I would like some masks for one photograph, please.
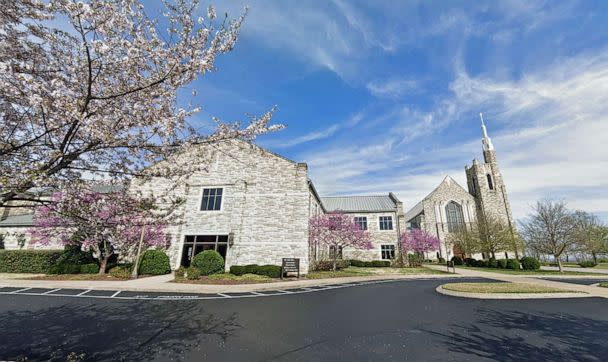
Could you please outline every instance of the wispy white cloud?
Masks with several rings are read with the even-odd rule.
[[[367,83],[366,87],[371,94],[377,97],[383,97],[397,99],[401,98],[407,94],[415,93],[419,91],[420,82],[412,79],[391,78],[383,81],[378,80]]]

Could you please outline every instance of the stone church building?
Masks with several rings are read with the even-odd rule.
[[[487,213],[496,213],[512,223],[507,195],[491,141],[482,124],[484,164],[474,160],[472,166],[466,168],[468,192],[449,177],[445,178],[438,187],[406,214],[402,202],[394,195],[320,197],[311,181],[306,164],[295,162],[251,143],[239,140],[230,140],[204,145],[206,167],[191,174],[176,187],[169,188],[167,180],[160,179],[144,182],[133,181],[129,189],[145,194],[155,194],[170,189],[171,195],[186,201],[175,211],[179,221],[168,228],[171,242],[167,251],[173,268],[189,265],[193,256],[204,250],[216,250],[225,258],[227,271],[231,265],[264,264],[280,264],[282,258],[299,258],[302,273],[306,273],[315,260],[326,258],[333,252],[345,259],[376,260],[392,260],[397,253],[399,235],[409,227],[422,228],[442,239],[442,247],[428,258],[452,256],[454,251],[447,250],[443,242],[449,232],[462,223],[469,224]],[[350,215],[360,227],[369,231],[373,245],[372,250],[317,250],[309,245],[309,219],[314,216],[339,210]],[[24,214],[22,209],[0,210],[0,234],[4,235],[4,248],[11,249],[41,247],[29,243],[28,229],[33,226],[33,217],[31,209]],[[191,162],[194,158],[185,154],[179,162]]]
[[[441,257],[447,259],[451,258],[455,253],[446,242],[448,235],[463,226],[470,229],[472,224],[478,222],[482,223],[490,214],[514,229],[514,224],[506,189],[498,164],[495,150],[482,118],[482,140],[483,162],[474,159],[471,165],[465,167],[467,186],[467,191],[449,176],[445,177],[443,181],[428,195],[405,214],[405,218],[409,228],[415,228],[422,229],[435,236],[441,241],[440,249],[426,256],[432,259]],[[512,253],[507,251],[496,255],[498,258],[513,257]],[[480,258],[488,257],[487,255],[478,254],[473,257]]]

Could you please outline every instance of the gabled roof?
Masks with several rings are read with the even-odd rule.
[[[21,215],[10,216],[0,221],[0,227],[29,227],[34,225],[33,214],[27,214]]]
[[[348,213],[361,212],[393,212],[397,210],[397,205],[394,199],[389,196],[391,195],[378,195],[374,196],[347,196],[325,197],[321,198],[323,205],[328,212],[336,211],[340,211]]]
[[[407,222],[415,217],[420,214],[423,210],[423,202],[432,196],[436,192],[444,185],[449,185],[454,184],[465,192],[468,192],[450,176],[446,175],[440,184],[435,188],[425,197],[408,211],[405,214],[405,221]]]

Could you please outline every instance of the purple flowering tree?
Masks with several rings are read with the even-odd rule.
[[[104,193],[96,192],[88,188],[78,189],[53,194],[52,202],[36,208],[35,227],[30,230],[33,243],[45,244],[59,242],[65,245],[80,242],[84,249],[92,251],[95,257],[99,259],[100,274],[104,274],[110,257],[116,253],[123,255],[132,255],[142,239],[146,246],[167,247],[168,237],[165,230],[166,224],[163,219],[154,214],[150,202],[136,197],[123,190]]]
[[[438,238],[420,229],[412,229],[401,234],[400,239],[400,243],[402,255],[407,255],[412,253],[419,257],[425,256],[424,253],[437,250],[440,248],[440,242]],[[419,265],[420,264],[419,260],[412,260],[408,258],[410,265],[415,264]],[[414,258],[417,259],[421,258]]]
[[[348,247],[368,250],[373,248],[368,231],[362,229],[354,222],[353,218],[340,212],[336,212],[328,214],[314,217],[309,220],[309,242],[316,247],[320,247],[333,248],[335,252],[330,255],[333,265],[333,269],[335,272],[338,256],[338,250]]]

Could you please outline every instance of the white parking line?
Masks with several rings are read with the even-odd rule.
[[[91,289],[87,290],[85,290],[85,291],[75,295],[76,296],[82,296],[87,293],[91,291]]]
[[[121,291],[118,291],[114,293],[111,297],[112,298],[116,297],[120,292],[121,294]]]
[[[232,296],[226,294],[220,293],[215,293],[226,298],[232,298]]]
[[[253,291],[251,292],[249,292],[255,295],[264,296],[268,295],[266,294],[261,293]]]
[[[9,293],[10,294],[14,294],[24,291],[32,289],[32,287],[27,287],[29,288],[25,288],[17,290],[14,291]]]
[[[53,289],[46,292],[41,293],[41,295],[45,295],[48,294],[61,290],[61,288],[56,288],[58,289]]]

